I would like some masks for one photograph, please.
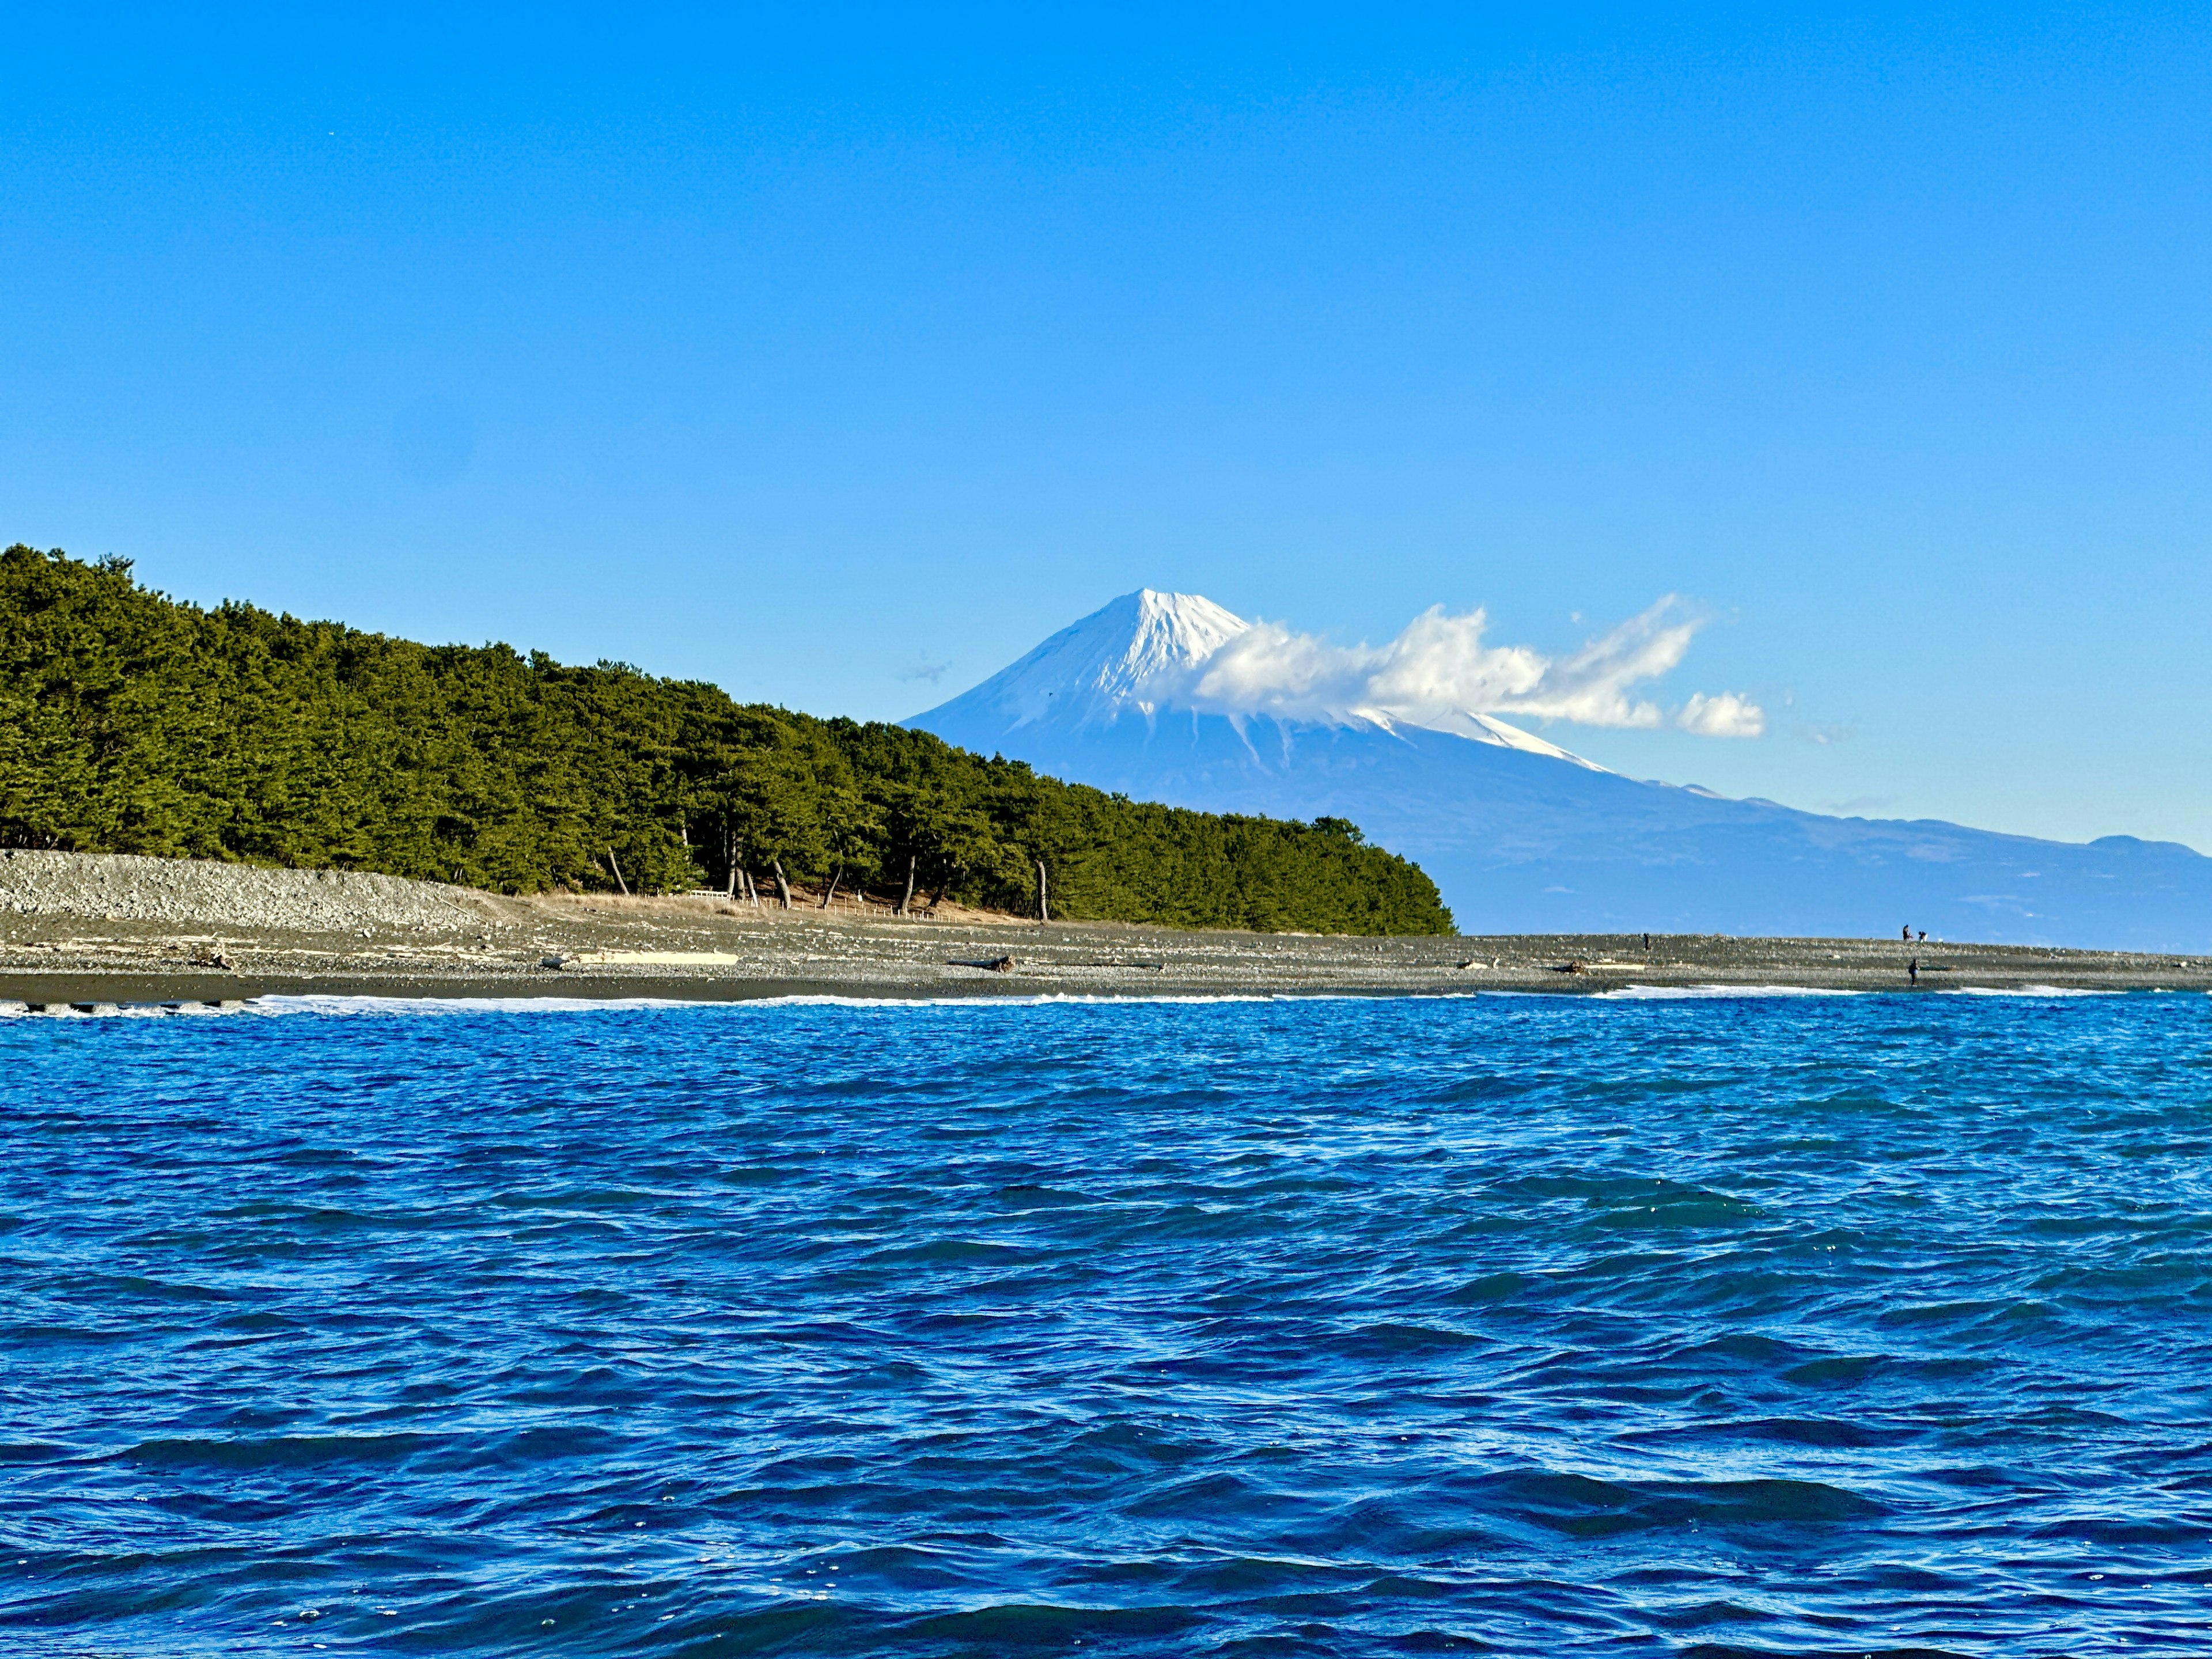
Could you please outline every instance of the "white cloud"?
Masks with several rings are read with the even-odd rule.
[[[1671,595],[1570,655],[1553,659],[1529,647],[1485,644],[1487,616],[1480,608],[1455,616],[1431,607],[1383,647],[1340,647],[1275,623],[1259,623],[1225,643],[1198,665],[1189,694],[1198,705],[1218,712],[1313,719],[1381,715],[1415,723],[1431,723],[1470,714],[1518,716],[1612,727],[1654,727],[1662,721],[1658,706],[1634,692],[1680,665],[1702,620]],[[1758,736],[1764,714],[1742,699],[1723,693],[1717,697],[1694,696],[1678,720],[1685,728],[1710,735]]]
[[[1693,693],[1676,716],[1675,723],[1682,729],[1703,736],[1727,738],[1758,738],[1765,729],[1765,713],[1759,706],[1734,693],[1724,692],[1711,696]]]

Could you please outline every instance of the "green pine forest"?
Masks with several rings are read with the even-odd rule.
[[[0,845],[365,870],[508,891],[726,889],[736,866],[772,902],[779,868],[794,887],[857,889],[897,903],[912,879],[917,906],[940,900],[1034,915],[1038,862],[1045,864],[1054,915],[1201,927],[1384,934],[1449,934],[1453,921],[1427,876],[1337,819],[1311,824],[1170,809],[1042,777],[1019,762],[977,757],[919,731],[738,703],[708,684],[656,678],[617,662],[577,668],[500,645],[431,647],[228,603],[210,611],[174,601],[135,581],[128,560],[82,561],[18,544],[0,553]]]

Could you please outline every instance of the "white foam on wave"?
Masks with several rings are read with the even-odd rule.
[[[2125,995],[2125,992],[2113,989],[2072,988],[2039,984],[2029,984],[2017,987],[1988,987],[1966,986],[1942,988],[1936,994],[1941,995],[2038,999],[2100,997]]]
[[[210,1016],[221,1012],[239,1012],[246,1006],[242,1002],[222,1010],[191,1001],[171,1005],[137,1003],[95,1002],[88,1006],[66,1002],[49,1004],[35,1008],[21,1000],[0,1002],[0,1019],[44,1019],[82,1020],[91,1018],[163,1018]]]
[[[1841,988],[1779,985],[1722,985],[1661,986],[1636,984],[1591,994],[1593,1000],[1686,1000],[1797,998],[1845,998],[1872,994],[1863,991]]]
[[[645,998],[504,997],[392,997],[356,994],[293,994],[264,996],[248,1005],[249,1011],[269,1016],[307,1014],[326,1015],[580,1012],[682,1009],[777,1010],[800,1007],[837,1007],[876,1011],[1024,1008],[1061,1006],[1183,1006],[1398,1000],[1471,1000],[1500,993],[1455,991],[1377,995],[1352,992],[1175,994],[1134,995],[1062,993],[944,997],[866,997],[814,994],[731,1000]]]
[[[598,1011],[682,1007],[692,1005],[678,999],[600,999],[567,997],[412,997],[304,994],[269,995],[257,999],[246,1006],[246,1011],[265,1016],[309,1014],[329,1016],[431,1014],[476,1012],[580,1012]]]

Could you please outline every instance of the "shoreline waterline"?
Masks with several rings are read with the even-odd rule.
[[[125,1000],[107,996],[32,999],[0,997],[0,1020],[175,1018],[204,1018],[225,1014],[329,1016],[499,1013],[564,1013],[836,1008],[887,1012],[960,1009],[1004,1010],[1411,1002],[1419,1003],[1577,1000],[1602,1004],[1791,1003],[1911,996],[1887,991],[1775,984],[1707,985],[1581,991],[1500,989],[1257,992],[1066,992],[875,995],[794,993],[733,997],[656,995],[629,990],[599,995],[568,994],[556,988],[526,996],[476,988],[457,994],[394,989],[372,992],[288,991],[217,1000],[177,997]],[[2058,1002],[2175,995],[2212,995],[2212,990],[2143,987],[2118,989],[2034,984],[2005,988],[1959,987],[1929,991],[1929,998]]]
[[[1144,1000],[1163,997],[1431,996],[1502,992],[1644,997],[1727,994],[1782,987],[1793,993],[2060,990],[2212,989],[2212,962],[2203,957],[1890,938],[1763,939],[1656,931],[1596,935],[1362,936],[1191,930],[1103,921],[1037,921],[969,911],[899,916],[883,908],[778,909],[703,893],[644,898],[575,894],[513,896],[399,880],[274,882],[261,870],[86,854],[0,862],[0,1003],[221,1001],[304,995],[732,1002],[823,997],[876,1001],[1023,999],[1060,994]]]

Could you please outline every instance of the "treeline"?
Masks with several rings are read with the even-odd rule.
[[[1034,915],[1038,862],[1046,866],[1054,915],[1269,930],[1384,933],[1449,933],[1452,921],[1427,876],[1338,820],[1309,824],[1168,809],[1038,776],[1022,763],[978,757],[921,732],[737,703],[710,684],[653,678],[620,663],[575,668],[504,647],[428,647],[229,603],[211,611],[174,602],[133,580],[127,560],[87,562],[18,544],[0,554],[0,843],[362,870],[524,892],[553,888],[662,891],[755,879],[772,900],[779,872],[793,884],[962,902]]]

